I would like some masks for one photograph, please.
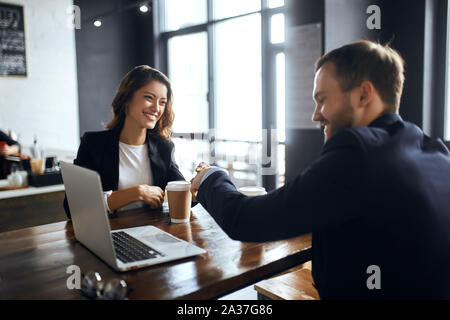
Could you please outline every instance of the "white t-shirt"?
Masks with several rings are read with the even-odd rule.
[[[151,166],[148,155],[148,148],[147,144],[139,145],[129,145],[119,141],[119,173],[118,190],[124,189],[142,184],[153,185],[153,180]],[[121,211],[141,207],[145,205],[145,201],[137,201],[130,204],[119,209]],[[107,205],[107,198],[113,192],[109,191],[105,193],[105,200]],[[107,207],[109,211],[108,204]]]

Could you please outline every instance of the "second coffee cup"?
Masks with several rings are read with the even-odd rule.
[[[172,223],[184,223],[189,222],[190,218],[191,207],[191,203],[192,199],[190,189],[191,183],[187,181],[172,181],[168,183],[166,188],[168,200],[169,208],[169,213]]]
[[[242,187],[238,189],[238,191],[247,196],[255,196],[264,195],[267,193],[264,187],[252,186],[245,186],[247,187]]]
[[[36,175],[40,175],[44,173],[44,160],[42,159],[31,159],[30,161],[32,173]]]

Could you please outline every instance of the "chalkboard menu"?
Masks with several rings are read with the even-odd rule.
[[[8,4],[0,2],[0,76],[27,76],[25,45],[24,18],[23,6]]]

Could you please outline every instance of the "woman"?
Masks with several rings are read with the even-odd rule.
[[[170,83],[167,77],[159,71],[148,66],[137,66],[127,74],[122,80],[112,103],[113,118],[106,126],[108,130],[99,132],[87,132],[81,139],[81,143],[74,164],[97,171],[101,178],[105,199],[109,212],[119,209],[129,209],[148,205],[153,209],[161,207],[164,197],[164,189],[169,181],[180,180],[185,180],[172,158],[174,146],[170,139],[170,130],[174,117],[172,109],[172,91]],[[69,220],[70,212],[65,198],[64,205]]]

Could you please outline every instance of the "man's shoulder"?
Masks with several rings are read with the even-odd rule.
[[[355,127],[350,129],[360,140],[365,146],[377,148],[383,146],[392,146],[397,145],[400,143],[411,143],[415,144],[417,143],[421,144],[424,138],[424,132],[415,124],[403,120],[399,120],[394,122],[379,126]]]
[[[362,146],[363,140],[359,133],[353,128],[346,128],[341,130],[337,133],[327,140],[323,147],[323,152],[339,149],[358,148]]]
[[[381,146],[390,142],[392,137],[395,135],[421,135],[421,134],[414,125],[404,122],[403,128],[407,130],[399,130],[400,128],[389,128],[365,126],[366,127],[356,127],[346,128],[342,130],[329,139],[325,146],[329,147],[363,147],[368,148]]]
[[[386,129],[377,127],[353,127],[353,128],[346,129],[351,132],[358,140],[362,144],[368,146],[374,146],[382,144],[389,140],[390,136],[389,132]]]

